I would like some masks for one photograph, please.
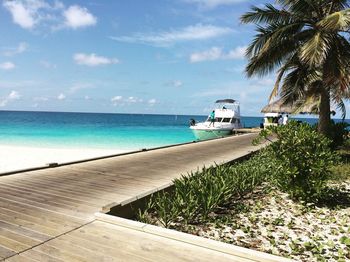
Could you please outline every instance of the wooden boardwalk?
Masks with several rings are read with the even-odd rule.
[[[250,261],[245,259],[189,244],[134,230],[106,222],[97,220],[94,214],[106,207],[131,200],[168,185],[174,178],[203,166],[230,161],[257,149],[250,143],[257,134],[247,134],[239,137],[230,137],[216,140],[173,147],[98,160],[54,168],[40,170],[0,177],[0,260],[17,261],[201,261],[215,260],[220,261]]]

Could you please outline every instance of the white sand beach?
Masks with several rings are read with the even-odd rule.
[[[50,148],[32,147],[18,146],[0,145],[0,173],[29,168],[36,167],[44,166],[50,163],[62,163],[97,157],[111,155],[126,152],[126,150],[99,149],[77,148]]]

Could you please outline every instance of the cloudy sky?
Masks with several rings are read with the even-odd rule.
[[[247,116],[258,116],[261,108],[267,103],[267,98],[273,84],[273,75],[262,79],[247,79],[243,72],[246,61],[244,57],[245,48],[254,35],[254,27],[240,24],[239,17],[253,5],[264,3],[269,0],[132,0],[124,1],[96,0],[91,1],[7,0],[0,2],[0,110],[23,110],[132,113],[186,114],[206,114],[217,98],[233,98],[241,101],[241,112]]]

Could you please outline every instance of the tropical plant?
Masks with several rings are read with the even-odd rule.
[[[268,159],[274,159],[274,169],[272,171],[273,180],[280,189],[289,193],[292,198],[313,202],[317,202],[320,198],[327,185],[327,181],[330,177],[331,173],[331,168],[339,159],[338,155],[330,149],[331,140],[321,134],[317,133],[315,129],[306,123],[299,123],[295,121],[291,121],[287,126],[270,127],[266,130],[262,131],[261,137],[265,138],[273,134],[277,139],[271,144]]]
[[[349,99],[350,73],[350,46],[349,42],[350,24],[350,12],[348,0],[276,0],[278,6],[267,4],[263,8],[255,7],[240,18],[243,23],[255,23],[257,27],[257,33],[247,50],[247,56],[249,60],[246,70],[248,76],[258,75],[263,76],[278,69],[278,73],[275,85],[270,96],[270,101],[279,95],[285,103],[295,102],[298,107],[307,104],[317,105],[319,116],[319,132],[328,135],[330,126],[331,103],[337,104],[345,117],[344,99]]]
[[[137,215],[139,220],[146,222],[152,222],[152,218],[157,221],[165,227],[169,227],[173,224],[181,221],[185,224],[194,223],[207,220],[211,212],[230,203],[233,200],[239,200],[245,195],[252,192],[255,188],[263,183],[269,175],[274,164],[266,159],[266,151],[265,149],[244,162],[231,165],[224,165],[206,168],[174,180],[174,189],[171,193],[165,192],[160,192],[153,195],[144,210],[138,210]]]
[[[332,149],[336,149],[339,147],[344,146],[348,138],[349,132],[348,127],[349,129],[349,124],[346,122],[337,122],[337,123],[332,120],[331,119],[331,124],[329,130],[329,135],[328,137],[332,140],[331,147]],[[317,124],[316,127],[317,129]]]

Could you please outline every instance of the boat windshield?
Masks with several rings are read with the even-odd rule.
[[[239,123],[240,122],[239,119],[233,118],[222,118],[218,117],[216,118],[215,118],[214,122],[230,123],[237,123],[235,122]],[[209,116],[206,121],[209,122],[211,122],[211,118]]]
[[[215,109],[219,109],[223,110],[227,109],[228,110],[238,111],[239,107],[239,102],[230,103],[224,102],[220,102],[222,101],[226,101],[224,100],[218,100],[215,104],[215,106],[214,104]]]

